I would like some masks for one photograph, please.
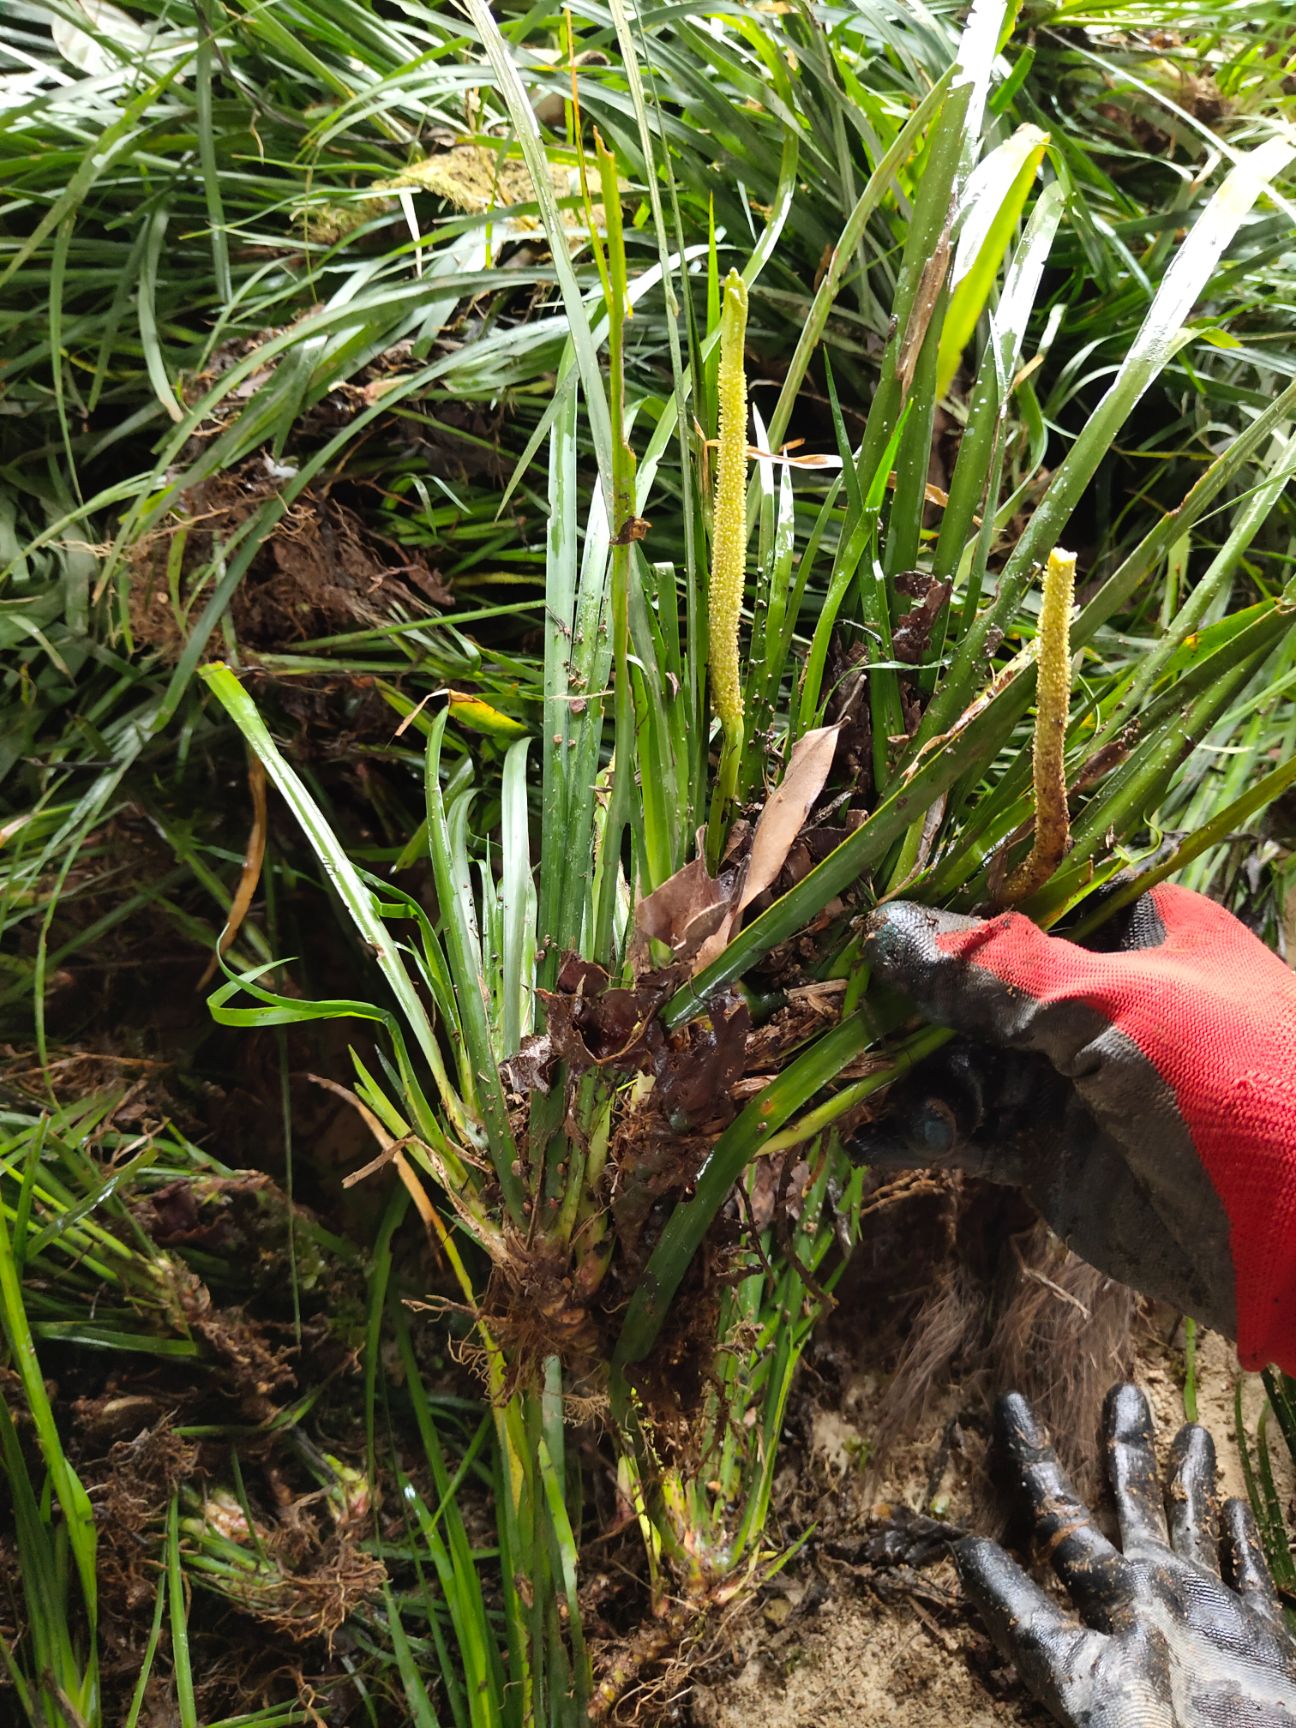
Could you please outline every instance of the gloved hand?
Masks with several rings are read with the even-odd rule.
[[[878,909],[869,920],[864,951],[881,977],[904,991],[925,1016],[973,1037],[892,1090],[890,1111],[856,1141],[859,1158],[893,1166],[946,1165],[1022,1188],[1061,1237],[1099,1269],[1234,1336],[1244,1367],[1272,1362],[1296,1374],[1296,976],[1225,909],[1190,891],[1163,884],[1136,903],[1121,951],[1095,952],[1047,935],[1019,913],[983,921],[896,901]]]
[[[1065,1612],[997,1543],[973,1536],[957,1544],[956,1555],[964,1585],[996,1643],[1036,1698],[1071,1728],[1291,1728],[1296,1722],[1296,1643],[1287,1631],[1249,1507],[1242,1499],[1225,1502],[1220,1542],[1216,1532],[1214,1448],[1206,1429],[1188,1425],[1174,1441],[1169,1487],[1163,1503],[1147,1403],[1138,1387],[1123,1384],[1109,1393],[1104,1418],[1107,1472],[1116,1498],[1122,1553],[1102,1535],[1068,1483],[1027,1401],[1015,1393],[1002,1400],[996,1413],[999,1438],[1032,1517],[1036,1536],[1071,1595],[1084,1623]]]

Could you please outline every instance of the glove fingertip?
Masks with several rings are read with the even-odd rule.
[[[1067,993],[1083,951],[1063,939],[1050,937],[1023,915],[1009,912],[988,920],[896,901],[876,909],[865,926],[863,953],[881,979],[901,989],[927,1018],[988,1041],[1032,1046],[1033,1033],[1043,999]]]
[[[1151,1444],[1153,1440],[1154,1428],[1150,1407],[1143,1389],[1132,1382],[1119,1382],[1110,1389],[1104,1401],[1104,1431],[1110,1441]]]
[[[1048,1439],[1029,1400],[1021,1392],[1009,1391],[997,1400],[994,1413],[996,1434],[999,1444],[1010,1450],[1044,1451],[1048,1446]]]
[[[952,913],[906,901],[896,901],[882,904],[869,915],[864,928],[863,953],[881,977],[902,987],[920,984],[934,968],[948,966],[955,957],[939,946],[939,938],[980,927],[984,921],[970,916]]]

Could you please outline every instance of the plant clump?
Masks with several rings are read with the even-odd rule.
[[[1058,32],[991,0],[915,22],[873,5],[515,14],[467,0],[460,18],[344,0],[336,16],[287,0],[268,13],[98,1],[79,24],[34,10],[0,20],[10,232],[0,238],[7,362],[0,430],[0,1011],[0,1306],[7,1708],[39,1727],[161,1720],[564,1728],[647,1713],[662,1677],[682,1685],[704,1621],[768,1581],[801,1531],[771,1512],[799,1364],[881,1189],[842,1143],[945,1039],[870,977],[861,925],[887,897],[974,912],[1006,890],[1034,918],[1081,937],[1167,872],[1233,903],[1278,942],[1290,931],[1296,641],[1290,629],[1295,390],[1284,370],[1285,206],[1296,193],[1285,64],[1249,15],[1155,42],[1117,17]],[[915,1342],[919,1385],[989,1321],[970,1299]],[[885,1272],[912,1276],[914,1247],[894,1228]],[[1067,543],[1089,577],[1073,621]]]

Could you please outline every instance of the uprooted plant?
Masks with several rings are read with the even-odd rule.
[[[656,1610],[722,1601],[773,1563],[760,1542],[787,1386],[860,1188],[834,1137],[887,1081],[941,1038],[904,1029],[904,1005],[870,996],[853,928],[860,910],[895,892],[970,907],[1000,889],[1049,923],[1068,916],[1125,871],[1117,899],[1196,855],[1200,837],[1186,835],[1170,858],[1127,869],[1195,746],[1232,730],[1292,662],[1291,595],[1279,583],[1230,611],[1231,575],[1264,523],[1242,486],[1273,503],[1290,475],[1290,386],[1211,452],[1194,487],[1117,562],[1080,559],[1086,599],[1066,644],[1073,559],[1054,549],[1116,434],[1162,370],[1196,333],[1190,317],[1219,260],[1294,150],[1278,136],[1240,154],[1186,235],[1091,415],[1051,473],[1029,428],[1042,414],[1025,345],[1045,266],[1067,223],[1062,182],[1036,187],[1045,148],[1033,134],[999,138],[988,103],[1003,21],[1001,5],[974,7],[957,66],[901,131],[859,199],[871,211],[905,175],[912,200],[881,377],[859,444],[817,470],[778,453],[812,350],[798,348],[768,424],[744,425],[737,335],[779,228],[723,286],[712,240],[708,331],[672,321],[673,395],[630,401],[624,362],[627,321],[658,273],[629,278],[614,155],[595,147],[607,232],[591,227],[600,292],[583,290],[566,250],[535,124],[499,29],[470,5],[547,223],[571,333],[544,427],[548,482],[542,713],[526,717],[460,692],[436,708],[399,704],[424,741],[425,847],[435,886],[434,910],[352,862],[228,666],[204,674],[299,820],[386,986],[386,1003],[297,1003],[243,971],[212,998],[222,1020],[269,1025],[320,1012],[371,1018],[384,1032],[382,1073],[356,1058],[355,1099],[443,1255],[457,1291],[430,1304],[459,1331],[487,1386],[498,1460],[497,1517],[506,1642],[473,1623],[477,1682],[511,1721],[573,1721],[611,1709],[637,1668],[633,1643],[596,1670],[581,1624],[581,1467],[568,1424],[594,1415],[606,1434],[627,1519],[639,1522]],[[1165,609],[1150,657],[1104,628],[1213,513],[1235,509],[1235,528],[1202,583]],[[975,368],[948,492],[933,501],[927,485],[942,357],[960,331],[952,363]],[[1021,740],[1037,681],[1033,573],[1047,560],[1038,657],[1048,681],[1033,772]],[[646,192],[676,310],[692,301],[653,181]],[[655,489],[673,466],[681,544],[652,529]],[[655,149],[628,28],[621,38],[646,161]],[[719,404],[714,512],[697,480]],[[825,275],[806,328],[820,328],[840,284]],[[1284,764],[1247,797],[1250,811],[1293,778]],[[748,626],[745,655],[733,657],[737,581]],[[1071,655],[1093,671],[1066,712]],[[578,450],[596,456],[597,482],[583,495]],[[741,470],[752,460],[757,483],[748,509]],[[708,669],[721,735],[708,726]],[[709,595],[702,545],[715,547]]]
[[[965,907],[1007,897],[1041,920],[1084,930],[1165,873],[1215,871],[1228,841],[1296,779],[1268,711],[1296,675],[1285,507],[1295,389],[1251,330],[1245,267],[1281,248],[1263,200],[1290,191],[1291,143],[1246,117],[1209,175],[1202,145],[1126,271],[1135,213],[1030,104],[1031,47],[1013,47],[999,0],[974,7],[953,67],[941,42],[805,13],[632,21],[614,0],[578,56],[570,18],[546,21],[569,64],[556,70],[469,0],[485,61],[462,69],[458,19],[435,44],[472,109],[453,156],[455,208],[428,239],[416,199],[453,165],[343,156],[293,234],[335,297],[298,306],[295,275],[231,248],[219,201],[246,194],[249,232],[280,195],[237,130],[238,176],[187,183],[173,235],[210,215],[214,293],[234,282],[270,333],[216,350],[173,391],[157,331],[181,327],[185,303],[161,267],[169,208],[158,202],[140,241],[143,371],[168,420],[151,469],[100,503],[124,514],[95,581],[165,670],[159,688],[137,688],[107,650],[101,672],[131,693],[77,716],[97,769],[87,795],[39,790],[9,880],[44,916],[34,964],[39,1053],[53,903],[128,768],[154,753],[213,629],[226,641],[205,682],[252,749],[253,834],[229,908],[215,1018],[233,1028],[343,1022],[357,1044],[347,1101],[374,1146],[352,1184],[385,1200],[364,1264],[362,1476],[299,1434],[316,1392],[237,1412],[250,1432],[290,1435],[302,1492],[277,1524],[231,1479],[185,1492],[163,1472],[151,1663],[166,1621],[182,1721],[197,1721],[185,1636],[193,1589],[291,1637],[346,1626],[363,1662],[380,1651],[414,1720],[480,1728],[607,1716],[721,1604],[783,1561],[766,1530],[780,1430],[796,1364],[851,1240],[864,1184],[837,1141],[894,1075],[941,1041],[871,984],[857,950],[859,916],[888,894]],[[62,1147],[63,1188],[35,1122],[6,1149],[0,1307],[35,1437],[4,1432],[36,1627],[14,1664],[33,1721],[98,1720],[93,1526],[35,1360],[66,1337],[95,1348],[164,1353],[225,1349],[185,1263],[110,1245],[144,1226],[120,1195],[177,1176],[161,1151],[107,1177]],[[310,765],[272,736],[274,686],[324,671],[400,717],[389,761],[422,806],[389,847],[346,840]],[[342,909],[373,992],[312,1000],[253,904],[266,849],[266,777]],[[549,356],[511,405],[529,431],[514,473],[474,512],[442,471],[444,393],[508,394],[516,358]],[[387,39],[360,6],[348,13],[379,68],[360,96],[320,46],[340,108],[311,118],[310,149],[374,105],[390,158],[422,148],[423,38]],[[1155,387],[1179,405],[1173,433],[1199,470],[1189,491],[1135,501],[1113,529],[1092,501],[1139,403]],[[91,548],[79,545],[28,621],[53,654],[24,683],[18,758],[61,700]],[[641,1539],[641,1613],[604,1619],[590,1552],[626,1531]],[[91,344],[85,420],[116,380],[96,317],[79,312],[48,332],[55,348]],[[78,506],[40,483],[27,595]],[[770,202],[730,188],[704,220],[717,159],[762,161]],[[827,225],[797,194],[809,157],[840,174],[841,207]],[[144,806],[174,856],[224,886],[180,820]],[[557,284],[563,317],[501,318],[502,297]],[[477,1402],[435,1384],[441,1344],[481,1381]],[[219,80],[205,16],[192,46],[199,109]],[[430,1289],[412,1289],[396,1249],[422,1229]],[[1086,285],[1111,233],[1122,264],[1096,307]],[[66,1252],[57,1312],[24,1273]],[[377,595],[394,523],[413,542],[399,580]],[[441,532],[463,555],[445,584],[418,548]],[[398,472],[364,468],[363,445],[382,418]],[[508,510],[526,493],[544,546],[523,546]],[[55,388],[58,434],[72,449],[71,367]],[[774,314],[800,331],[789,356],[767,352]],[[567,129],[541,139],[536,78]],[[1075,45],[1061,49],[1071,89],[1095,74]],[[373,258],[362,247],[406,222],[413,239]],[[61,273],[68,226],[35,227]],[[165,73],[163,99],[184,114],[190,85]],[[59,1555],[52,1505],[67,1529],[76,1581]],[[1235,748],[1276,759],[1248,781]],[[78,1587],[87,1634],[62,1637]],[[879,95],[870,55],[902,69]],[[542,559],[540,594],[510,600]]]

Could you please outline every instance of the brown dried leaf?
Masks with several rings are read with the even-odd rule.
[[[711,1013],[689,1024],[671,1047],[661,1052],[655,1065],[660,1106],[672,1124],[699,1125],[734,1113],[730,1093],[745,1067],[747,1039],[751,1029],[750,1012],[741,996],[733,995],[712,1004]]]
[[[902,402],[907,398],[921,353],[949,268],[952,253],[951,232],[953,211],[952,207],[936,246],[924,264],[897,358],[896,371],[900,384]]]
[[[747,871],[736,909],[738,916],[755,898],[773,884],[825,783],[831,768],[840,727],[835,725],[806,732],[795,744],[783,780],[767,802],[756,825]]]
[[[636,928],[641,935],[664,942],[679,959],[690,959],[708,936],[719,928],[731,906],[735,881],[734,872],[726,872],[714,879],[708,874],[704,858],[698,857],[678,871],[640,902],[635,913]]]
[[[561,964],[555,992],[537,992],[544,1007],[552,1054],[577,1074],[597,1065],[642,1070],[648,1067],[664,1036],[656,1017],[658,1009],[679,982],[676,969],[662,969],[640,980],[633,988],[610,988],[607,971],[570,953]]]
[[[695,975],[723,952],[738,928],[745,908],[774,883],[801,835],[808,813],[821,793],[830,770],[841,727],[840,723],[810,731],[795,743],[783,780],[768,800],[756,824],[743,883],[735,902],[694,955],[692,969]]]
[[[535,1091],[548,1094],[557,1056],[548,1033],[528,1035],[522,1039],[518,1052],[501,1064],[501,1073],[509,1090],[523,1096]]]
[[[233,944],[250,908],[260,881],[267,834],[267,802],[265,769],[259,758],[249,753],[248,778],[253,816],[240,879],[216,948],[196,987],[199,992],[205,989],[215,972],[219,957],[224,955]]]
[[[911,665],[920,665],[928,649],[936,620],[949,597],[952,584],[947,580],[937,580],[921,572],[903,572],[896,580],[896,588],[916,599],[918,603],[912,610],[900,616],[893,631],[892,646],[895,658]]]

